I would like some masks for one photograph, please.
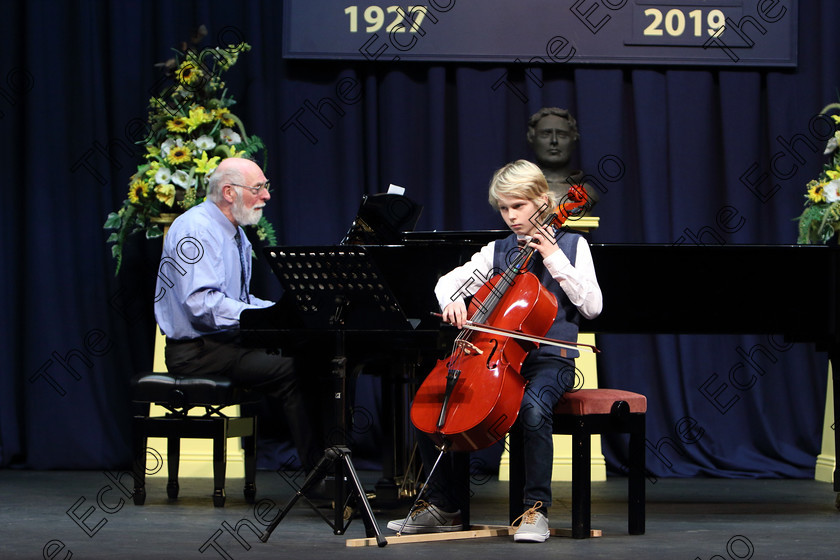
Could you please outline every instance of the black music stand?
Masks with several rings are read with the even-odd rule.
[[[263,250],[272,269],[285,289],[285,295],[303,327],[320,333],[333,332],[335,336],[335,353],[331,369],[334,381],[334,409],[341,438],[346,432],[345,384],[346,378],[345,336],[347,330],[368,331],[411,329],[410,325],[396,299],[364,246],[327,247],[270,247]],[[367,537],[376,536],[378,546],[385,546],[387,542],[380,532],[365,492],[353,467],[350,451],[342,441],[326,450],[324,456],[289,503],[275,518],[260,539],[265,543],[273,531],[297,501],[308,489],[325,478],[331,466],[335,465],[335,517],[333,522],[321,515],[337,535],[344,534],[351,520],[344,522],[344,510],[354,493],[362,504]],[[349,495],[345,495],[345,474],[349,474],[353,487]]]

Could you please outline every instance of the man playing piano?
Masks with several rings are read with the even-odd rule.
[[[492,270],[505,270],[505,257],[519,246],[528,245],[536,249],[528,267],[557,298],[558,313],[546,337],[576,342],[580,317],[593,318],[601,313],[602,295],[596,277],[588,243],[580,234],[561,229],[555,234],[540,226],[542,210],[555,208],[556,202],[540,169],[532,163],[520,159],[499,169],[492,178],[489,194],[490,204],[497,208],[512,234],[502,240],[491,242],[474,255],[468,263],[453,270],[439,279],[435,291],[445,321],[462,328],[468,318],[463,292],[473,295],[480,287],[478,282],[468,282],[473,277],[488,278]],[[523,427],[525,459],[524,515],[514,538],[518,542],[544,542],[549,536],[547,511],[551,504],[551,479],[553,459],[552,426],[552,411],[565,390],[573,386],[575,350],[563,357],[559,348],[543,344],[529,353],[520,372],[528,382],[519,412],[519,420]],[[412,512],[401,532],[408,533],[442,532],[462,530],[460,512],[451,487],[452,471],[450,463],[441,461],[429,484],[425,503]],[[430,438],[420,432],[418,443],[426,472],[430,471],[438,455]],[[401,519],[389,522],[388,528],[399,531],[405,521]]]
[[[155,318],[166,338],[165,360],[169,372],[179,376],[223,375],[244,387],[258,391],[281,403],[287,423],[304,468],[311,471],[323,451],[312,429],[313,424],[300,388],[292,359],[240,344],[239,317],[244,309],[263,308],[274,304],[249,294],[251,271],[251,245],[241,227],[259,222],[263,208],[270,198],[269,183],[259,166],[251,160],[240,158],[223,159],[208,180],[206,200],[175,219],[165,239],[156,290],[159,297],[155,304]]]

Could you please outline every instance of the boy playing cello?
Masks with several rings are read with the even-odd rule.
[[[435,288],[443,319],[459,328],[463,328],[469,319],[464,297],[475,294],[482,285],[473,278],[489,278],[492,272],[506,269],[508,256],[524,246],[536,249],[526,266],[557,299],[557,314],[545,337],[576,342],[580,317],[593,318],[601,313],[602,295],[596,278],[588,242],[579,234],[564,229],[552,234],[543,225],[543,215],[557,206],[539,167],[527,161],[519,160],[503,167],[494,174],[490,184],[489,201],[499,212],[512,233],[506,238],[489,243],[473,256],[470,261],[441,277]],[[542,344],[529,352],[519,372],[527,382],[519,413],[524,440],[525,460],[524,512],[514,540],[518,542],[544,542],[549,536],[547,511],[551,504],[551,479],[553,459],[552,410],[574,379],[574,358],[577,352]],[[427,486],[427,500],[412,512],[407,520],[390,521],[387,528],[405,533],[447,532],[463,529],[458,505],[453,498],[449,486],[453,479],[449,463],[442,462]],[[432,440],[421,433],[418,443],[427,473],[438,457]]]

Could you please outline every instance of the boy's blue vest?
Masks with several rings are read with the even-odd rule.
[[[554,280],[544,265],[541,255],[535,251],[528,264],[527,270],[536,275],[544,286],[557,297],[558,307],[557,317],[545,337],[569,341],[577,341],[580,312],[571,302],[556,280]],[[493,264],[495,273],[504,271],[516,256],[518,249],[517,234],[513,234],[503,239],[495,242]],[[556,239],[559,247],[568,258],[572,265],[575,266],[577,245],[581,234],[562,229],[557,232]],[[542,345],[537,349],[532,351],[530,355],[551,356],[561,356],[562,349],[551,345]],[[578,352],[573,350],[567,350],[567,357],[574,358],[578,356]]]

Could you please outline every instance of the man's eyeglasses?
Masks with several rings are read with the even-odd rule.
[[[254,195],[258,195],[264,188],[266,192],[270,192],[270,182],[266,181],[264,184],[252,187],[248,186],[231,183],[229,185],[242,188],[247,189]]]

